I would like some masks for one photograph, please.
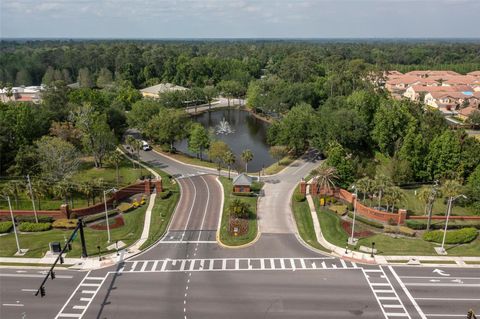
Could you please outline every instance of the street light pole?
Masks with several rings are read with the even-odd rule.
[[[16,241],[17,249],[17,253],[19,253],[20,254],[22,252],[20,248],[18,236],[16,227],[15,222],[15,221],[11,204],[10,198],[11,197],[7,196],[6,197],[9,207],[10,213],[13,226]]]
[[[38,218],[36,209],[35,204],[34,197],[32,189],[31,182],[29,175],[27,174],[28,185],[31,199],[34,212],[34,216],[35,216],[36,223],[38,223]]]
[[[448,207],[446,219],[445,224],[444,233],[441,247],[441,251],[445,254],[445,250],[444,246],[446,238],[447,230],[448,226],[449,218],[450,217],[453,204],[453,203],[456,199],[460,197],[467,198],[465,195],[462,194],[454,197],[450,197],[448,201]]]
[[[355,244],[354,239],[354,233],[356,217],[357,200],[358,194],[358,190],[356,186],[354,184],[353,188],[355,189],[355,195],[354,193],[355,198],[354,205],[354,209],[353,218],[351,235],[350,240],[350,244],[353,245]]]
[[[110,192],[114,192],[117,190],[114,188],[108,190],[104,190],[104,196],[105,214],[106,222],[108,237],[107,243],[110,243],[111,239],[109,223],[108,216],[108,211],[107,207],[106,194]]]

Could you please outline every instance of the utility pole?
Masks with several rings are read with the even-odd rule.
[[[27,174],[27,178],[28,184],[30,195],[32,201],[33,211],[34,209],[34,214],[36,222],[37,224],[38,222],[38,218],[36,209],[35,204],[34,197],[32,189],[31,182],[29,175],[30,174]]]
[[[20,247],[19,242],[15,221],[11,204],[10,198],[11,197],[7,196],[6,197],[8,204],[10,213],[13,226],[16,241],[17,249],[17,253],[21,255],[22,251]]]
[[[83,228],[83,221],[80,217],[78,220],[78,226],[80,234],[80,237],[82,249],[82,256],[83,258],[87,258],[88,257],[85,240]]]

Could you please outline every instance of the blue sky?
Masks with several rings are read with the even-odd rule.
[[[0,37],[56,37],[79,38],[226,38],[286,37],[295,38],[380,37],[480,37],[479,17],[480,13],[480,0],[263,0],[63,0],[0,0]]]

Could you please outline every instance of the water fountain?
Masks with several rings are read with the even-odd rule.
[[[220,122],[215,128],[215,132],[218,136],[220,134],[227,135],[235,132],[231,127],[229,123],[223,118]]]

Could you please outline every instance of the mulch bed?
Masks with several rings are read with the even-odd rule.
[[[364,231],[354,232],[354,237],[359,238],[364,238],[369,237],[375,234],[375,233],[368,230],[362,230]],[[349,221],[343,220],[342,219],[341,224],[342,228],[344,229],[346,233],[350,235],[352,230],[351,224]]]
[[[110,229],[113,229],[121,227],[125,225],[123,217],[119,215],[117,215],[114,219],[114,223],[110,225],[109,226]],[[106,224],[102,223],[101,224],[97,224],[91,225],[89,227],[95,230],[106,230],[107,228]]]
[[[231,218],[229,222],[229,232],[232,236],[235,235],[235,230],[237,230],[236,232],[237,236],[241,236],[247,234],[249,228],[249,224],[248,220],[244,219],[235,218]]]

